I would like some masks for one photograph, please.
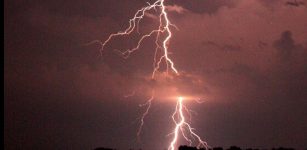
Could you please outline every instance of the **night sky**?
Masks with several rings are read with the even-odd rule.
[[[166,148],[172,137],[168,135],[174,126],[169,117],[174,110],[175,102],[166,98],[167,96],[190,95],[201,96],[206,102],[199,104],[192,101],[185,104],[198,113],[193,116],[192,126],[196,128],[197,133],[207,141],[210,146],[227,146],[235,145],[243,147],[268,148],[281,146],[302,149],[307,147],[307,0],[267,0],[167,0],[169,18],[180,30],[173,29],[173,37],[170,44],[170,56],[182,75],[171,80],[159,79],[152,81],[146,78],[151,75],[154,50],[154,37],[145,40],[139,51],[133,54],[127,60],[120,57],[113,49],[127,48],[135,44],[136,36],[121,38],[112,41],[100,55],[99,44],[85,45],[92,40],[106,40],[109,34],[127,28],[129,19],[140,8],[148,2],[144,0],[55,0],[48,1],[32,0],[4,0],[4,148],[8,150],[25,149],[65,150],[70,149],[79,150],[92,149],[98,147],[107,147],[125,150],[131,148],[142,148],[146,150],[157,150]],[[150,97],[149,91],[153,88],[158,89],[159,95],[153,103],[152,108],[146,119],[140,142],[136,141],[136,133],[139,123],[137,119],[145,109],[138,106]],[[140,31],[148,31],[158,24],[155,18],[149,16],[141,22]],[[136,90],[135,96],[125,98],[124,96]]]

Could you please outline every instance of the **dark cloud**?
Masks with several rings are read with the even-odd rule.
[[[226,7],[231,8],[235,6],[236,2],[237,1],[229,0],[206,0],[202,1],[196,0],[177,0],[172,2],[175,3],[181,6],[182,6],[188,10],[194,13],[198,13],[202,14],[204,13],[209,14],[213,14],[217,12],[220,8]]]
[[[284,3],[280,0],[271,0],[269,1],[265,0],[258,0],[260,3],[266,7],[273,8],[275,7],[279,4]]]
[[[304,49],[302,45],[297,45],[294,40],[293,40],[291,31],[284,31],[281,35],[280,39],[274,42],[274,46],[277,50],[278,57],[282,60],[280,61],[288,61],[293,58],[294,53],[298,53],[298,52],[306,50],[306,48]]]
[[[216,47],[218,50],[229,51],[240,51],[241,49],[242,48],[238,45],[234,45],[228,44],[220,45],[214,42],[210,41],[205,41],[207,42],[203,42],[201,43],[205,46],[211,47],[210,46]]]
[[[293,0],[295,1],[287,1],[285,4],[287,5],[297,7],[306,5],[305,4],[305,2],[301,1]]]

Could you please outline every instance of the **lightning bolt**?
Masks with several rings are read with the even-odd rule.
[[[150,37],[155,36],[155,51],[153,61],[153,69],[152,73],[151,78],[154,79],[157,72],[161,71],[161,63],[164,62],[166,67],[164,71],[167,75],[171,72],[179,76],[180,75],[178,71],[175,66],[175,64],[169,56],[169,44],[172,37],[172,32],[171,28],[179,29],[175,25],[171,23],[168,17],[167,11],[167,7],[165,5],[165,0],[156,0],[153,4],[147,3],[148,5],[143,7],[137,11],[134,15],[129,21],[129,26],[125,30],[110,34],[108,38],[104,41],[96,40],[87,44],[98,43],[101,45],[100,51],[101,55],[106,46],[113,39],[117,37],[124,36],[128,36],[135,32],[141,34],[139,31],[139,25],[141,21],[146,15],[149,11],[154,10],[158,13],[159,26],[147,33],[141,35],[136,44],[133,48],[121,50],[114,50],[117,52],[125,59],[129,58],[130,55],[139,49],[145,39]],[[207,149],[208,147],[207,143],[200,138],[194,131],[194,130],[186,121],[185,113],[191,116],[190,111],[183,103],[183,97],[179,97],[176,105],[175,110],[172,116],[173,121],[176,125],[171,134],[175,135],[169,145],[168,150],[175,150],[175,147],[178,142],[178,137],[181,132],[183,138],[187,141],[192,145],[193,141],[198,141],[197,147],[203,147]],[[151,96],[145,103],[140,105],[140,107],[146,107],[145,112],[141,115],[140,120],[140,124],[139,128],[137,132],[138,139],[141,133],[145,118],[148,114],[151,107],[152,102],[154,99],[154,90]],[[127,97],[134,95],[134,93],[131,95],[127,95]]]
[[[144,119],[147,115],[148,114],[151,107],[152,102],[154,98],[154,92],[153,90],[151,98],[147,100],[147,102],[143,104],[138,105],[141,107],[146,107],[146,109],[144,113],[142,115],[140,120],[140,124],[139,128],[137,132],[137,136],[138,140],[140,140],[140,136],[142,129],[142,128],[144,124]]]
[[[175,124],[176,125],[173,131],[174,136],[168,148],[168,150],[175,150],[175,144],[177,143],[178,139],[178,134],[181,132],[185,140],[189,142],[191,147],[193,141],[191,139],[196,139],[198,142],[197,148],[204,148],[208,149],[208,144],[204,141],[194,132],[194,128],[191,127],[189,123],[186,122],[186,117],[185,119],[184,111],[190,114],[190,111],[183,103],[184,98],[182,97],[178,97],[178,98],[175,110],[172,116],[173,121]],[[189,137],[187,136],[185,132],[187,132],[189,133]],[[176,119],[176,115],[177,117],[179,119]],[[190,137],[192,138],[189,138]]]
[[[100,51],[101,55],[104,50],[107,44],[113,39],[120,36],[127,36],[136,31],[140,34],[138,30],[139,30],[139,25],[140,21],[144,18],[146,13],[152,9],[157,10],[157,8],[160,8],[159,21],[160,23],[158,27],[148,33],[142,35],[139,39],[136,46],[132,48],[123,50],[119,50],[115,49],[115,51],[119,53],[122,57],[126,59],[133,53],[139,49],[142,43],[145,39],[154,35],[156,36],[155,44],[156,44],[153,66],[152,78],[154,79],[156,72],[160,69],[160,65],[163,60],[165,60],[166,66],[166,72],[168,73],[170,67],[175,74],[179,75],[178,71],[175,67],[174,63],[169,56],[169,50],[168,48],[170,40],[172,36],[171,27],[178,29],[175,25],[170,22],[166,11],[166,7],[164,3],[165,0],[157,0],[154,4],[147,3],[148,5],[138,10],[134,15],[134,17],[129,20],[129,25],[124,31],[120,31],[116,33],[112,33],[105,41],[95,40],[87,44],[98,43],[101,45]],[[158,58],[158,53],[159,49],[163,51],[163,55]],[[162,35],[166,35],[166,37],[162,37]]]

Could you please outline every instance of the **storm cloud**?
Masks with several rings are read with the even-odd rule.
[[[165,136],[173,125],[168,116],[173,110],[173,102],[156,101],[145,125],[141,144],[134,140],[137,124],[136,119],[143,110],[138,105],[150,97],[151,89],[163,86],[160,90],[165,95],[174,90],[176,94],[198,95],[204,98],[205,102],[201,104],[189,103],[198,114],[192,123],[211,146],[223,146],[238,145],[244,147],[269,148],[275,146],[285,146],[299,148],[306,148],[307,122],[306,118],[307,60],[307,20],[307,7],[300,2],[299,8],[288,5],[286,0],[265,1],[261,0],[172,0],[168,2],[171,20],[180,30],[174,30],[170,45],[171,58],[182,75],[174,78],[154,81],[150,79],[154,49],[154,38],[146,40],[140,50],[128,59],[122,59],[113,49],[120,47],[128,47],[135,44],[134,38],[113,40],[110,46],[100,56],[99,45],[85,45],[91,40],[105,40],[109,34],[123,29],[128,26],[127,22],[137,9],[146,5],[146,1],[132,0],[115,1],[109,0],[71,1],[4,1],[4,104],[5,122],[4,133],[5,149],[89,149],[100,146],[106,146],[122,149],[133,147],[147,147],[158,150],[156,142],[166,146],[169,139]],[[151,28],[157,24],[153,18],[147,18],[142,23],[141,32]],[[134,91],[138,91],[134,97],[123,98]]]

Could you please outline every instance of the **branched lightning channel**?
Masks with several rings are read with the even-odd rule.
[[[150,13],[148,11],[153,10],[151,9],[157,10],[158,7],[160,9],[159,14],[159,26],[155,29],[146,34],[143,34],[139,39],[136,46],[130,49],[122,50],[115,50],[121,54],[125,59],[127,58],[134,52],[138,50],[145,39],[154,35],[155,33],[156,37],[156,41],[155,42],[156,46],[154,58],[152,77],[153,78],[155,77],[155,73],[160,69],[160,65],[163,59],[164,61],[165,59],[166,67],[166,72],[168,73],[169,72],[169,68],[178,75],[180,75],[178,71],[175,67],[174,63],[169,56],[169,50],[168,48],[170,40],[172,36],[171,27],[178,29],[177,27],[170,22],[167,14],[166,9],[164,2],[166,0],[158,0],[152,4],[148,3],[148,6],[146,6],[140,9],[135,13],[133,18],[129,20],[129,26],[124,31],[120,31],[116,33],[112,33],[105,41],[101,41],[97,40],[90,42],[89,44],[95,43],[99,43],[101,45],[101,49],[100,52],[102,53],[108,43],[113,39],[119,36],[125,36],[130,35],[135,31],[139,33],[138,28],[139,30],[139,25],[140,21],[144,18],[146,13]],[[163,55],[158,58],[158,53],[159,49],[163,51]],[[160,35],[166,35],[166,37],[165,38]],[[162,45],[160,45],[160,44],[162,40]]]
[[[140,136],[144,123],[144,119],[147,115],[148,114],[151,107],[152,102],[154,98],[154,92],[152,92],[152,97],[151,95],[150,99],[148,99],[146,103],[138,105],[141,107],[146,107],[146,109],[144,113],[142,115],[140,121],[141,122],[137,132],[137,136],[138,140],[140,140]]]
[[[183,106],[183,97],[179,97],[177,101],[176,107],[174,112],[172,116],[173,121],[175,124],[176,125],[172,133],[174,134],[173,140],[171,142],[168,148],[168,150],[175,150],[175,146],[178,141],[178,136],[180,131],[181,132],[185,140],[187,140],[190,144],[191,145],[193,141],[190,139],[196,139],[198,142],[197,148],[198,148],[202,147],[207,149],[208,147],[207,143],[200,138],[193,130],[194,130],[186,121],[184,114],[184,111],[190,112],[184,104]],[[189,137],[186,135],[186,131],[189,135]],[[190,136],[192,138],[189,138]],[[179,119],[176,119],[177,118]],[[177,121],[178,120],[180,121]]]
[[[172,34],[171,27],[178,29],[175,25],[171,23],[168,17],[167,11],[167,7],[165,5],[165,0],[156,0],[153,4],[147,3],[148,5],[143,7],[137,11],[134,15],[129,21],[129,26],[125,30],[110,34],[105,41],[96,40],[87,44],[98,43],[102,46],[100,50],[101,54],[110,41],[117,37],[124,36],[128,36],[135,32],[141,34],[139,31],[139,26],[140,22],[146,15],[150,11],[155,9],[158,14],[159,26],[147,33],[141,35],[137,42],[136,46],[132,48],[123,50],[116,50],[122,57],[126,59],[133,53],[139,49],[145,39],[155,35],[155,51],[153,61],[153,69],[151,77],[154,79],[157,72],[161,71],[161,63],[165,62],[166,70],[164,71],[168,74],[170,70],[177,75],[179,75],[179,73],[175,66],[174,62],[172,60],[169,56],[169,45]],[[183,138],[189,142],[191,146],[194,141],[198,141],[198,147],[208,148],[207,143],[200,138],[186,121],[185,114],[186,112],[191,120],[191,111],[183,104],[183,98],[179,97],[177,101],[175,112],[173,113],[172,118],[176,126],[171,134],[175,134],[167,150],[175,150],[175,147],[178,142],[178,137],[181,132]],[[145,118],[149,112],[152,102],[154,99],[154,90],[152,96],[144,103],[139,106],[147,108],[140,118],[140,125],[137,134],[138,139],[139,139],[144,123]],[[134,96],[135,92],[125,96],[126,97]],[[160,50],[162,54],[159,53]]]

